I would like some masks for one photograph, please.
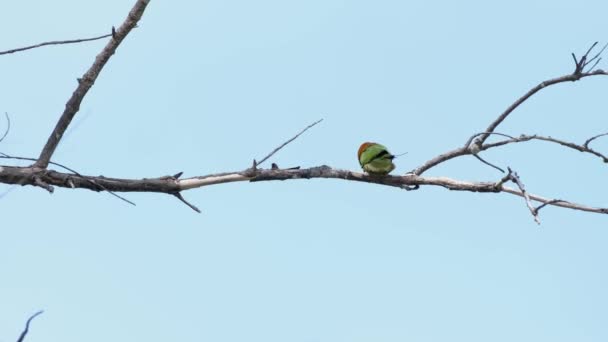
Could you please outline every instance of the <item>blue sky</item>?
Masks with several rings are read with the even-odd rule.
[[[59,189],[51,195],[37,188],[14,188],[0,199],[0,341],[15,341],[27,317],[41,308],[47,311],[33,322],[28,341],[420,341],[605,341],[608,337],[608,279],[606,271],[608,229],[605,216],[553,208],[542,209],[540,227],[534,223],[522,199],[504,194],[457,193],[433,187],[407,192],[385,187],[334,180],[224,184],[185,192],[185,197],[204,211],[198,215],[169,195],[127,193],[135,208],[104,193]],[[377,1],[151,1],[138,28],[123,42],[84,101],[71,129],[53,158],[85,174],[140,178],[184,172],[185,177],[245,168],[314,120],[325,119],[271,159],[281,166],[330,166],[357,170],[356,150],[362,141],[380,141],[396,153],[410,152],[397,160],[397,173],[404,173],[443,151],[462,145],[469,136],[484,129],[502,110],[538,82],[573,71],[571,52],[583,53],[594,40],[607,41],[604,1],[433,2]],[[106,42],[44,48],[0,57],[0,111],[11,114],[12,128],[0,151],[16,155],[37,156],[80,77]],[[134,1],[35,1],[5,3],[0,14],[0,51],[44,41],[101,35],[122,22]],[[497,164],[516,169],[531,192],[606,207],[605,167],[599,159],[539,142],[493,150],[483,155]],[[498,131],[514,135],[540,133],[579,142],[607,130],[606,78],[600,77],[547,88],[520,107]],[[501,175],[471,158],[462,158],[433,169],[428,174],[473,180],[497,180]],[[596,149],[608,151],[608,140],[594,142]]]

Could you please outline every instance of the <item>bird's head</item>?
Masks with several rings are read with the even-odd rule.
[[[362,153],[370,146],[375,144],[377,143],[371,142],[364,142],[359,148],[357,155],[358,159],[360,159]]]

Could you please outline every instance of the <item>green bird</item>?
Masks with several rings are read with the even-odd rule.
[[[393,162],[395,156],[388,152],[387,148],[381,144],[370,142],[365,142],[360,147],[358,151],[358,158],[361,166],[364,171],[371,175],[386,175],[396,168]]]

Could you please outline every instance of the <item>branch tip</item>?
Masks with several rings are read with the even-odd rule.
[[[25,328],[24,329],[20,335],[17,341],[18,342],[23,342],[29,330],[30,325],[34,318],[35,318],[40,315],[45,311],[41,310],[35,313],[31,316],[29,318],[26,322]]]
[[[300,136],[302,134],[309,129],[321,122],[324,119],[321,119],[311,124],[305,128],[293,137],[288,140],[276,148],[272,151],[259,162],[255,165],[258,166],[262,164],[262,163],[268,159],[277,152]]]
[[[184,199],[180,192],[173,193],[173,195],[179,199],[179,200],[198,213],[201,213],[201,210],[195,206]]]

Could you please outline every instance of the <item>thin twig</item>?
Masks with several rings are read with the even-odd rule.
[[[517,138],[506,140],[500,141],[493,143],[486,144],[482,146],[481,150],[486,150],[500,146],[509,144],[514,143],[524,142],[532,140],[538,140],[555,143],[578,151],[591,154],[601,158],[603,162],[608,163],[608,157],[603,154],[583,145],[579,145],[574,143],[551,137],[546,136],[534,135],[522,135]]]
[[[590,138],[585,141],[583,145],[584,148],[588,148],[589,143],[590,143],[594,140],[601,137],[608,135],[608,133],[603,133],[598,135],[597,135]]]
[[[273,155],[288,144],[293,141],[306,131],[324,120],[322,119],[319,120],[311,124],[305,128],[293,137],[282,144],[276,148],[265,157],[261,159],[262,160],[258,162],[254,162],[255,167],[259,166]]]
[[[588,58],[590,53],[593,49],[599,42],[595,42],[581,58],[578,62],[576,62],[576,66],[575,73],[582,73],[586,67],[594,61],[596,62],[589,68],[588,68],[586,72],[590,72],[598,65],[601,60],[600,56],[603,52],[608,46],[608,42],[594,57]],[[576,61],[576,57],[575,60]]]
[[[503,173],[505,173],[505,171],[501,168],[487,161],[482,158],[477,154],[473,154],[473,156],[483,163]]]
[[[45,42],[38,44],[25,47],[8,50],[0,52],[0,55],[10,54],[27,50],[51,45],[55,45],[72,44],[84,42],[93,41],[113,36],[111,34],[107,34],[91,38],[77,39],[69,40],[53,41]]]
[[[29,327],[32,320],[43,313],[44,311],[41,310],[30,316],[26,323],[25,327],[23,331],[19,337],[17,341],[18,342],[23,342],[24,340],[24,339],[29,331]]]
[[[177,193],[172,194],[176,197],[182,202],[198,213],[201,213],[201,210],[192,204],[185,200],[181,194],[182,193],[177,192]]]
[[[0,138],[0,142],[4,140],[4,139],[8,134],[10,130],[11,124],[10,118],[7,112],[5,112],[5,117],[7,122],[7,126],[4,133]]]
[[[538,214],[539,211],[546,206],[549,205],[561,202],[565,202],[565,201],[558,199],[554,199],[540,205],[535,208],[535,212]]]
[[[112,38],[96,58],[95,61],[85,74],[80,78],[76,89],[66,104],[65,109],[41,152],[37,161],[34,166],[43,169],[47,167],[52,156],[73,118],[79,110],[81,102],[94,83],[103,68],[123,40],[127,35],[136,25],[142,16],[146,7],[150,0],[138,0],[123,23]]]
[[[468,139],[464,146],[465,147],[469,147],[475,138],[482,135],[495,135],[502,136],[508,138],[513,139],[515,138],[511,136],[503,133],[495,132],[481,132],[473,135]]]
[[[508,139],[492,143],[488,143],[481,146],[477,151],[478,152],[513,143],[518,143],[533,140],[540,140],[555,143],[578,151],[592,154],[602,159],[603,162],[608,163],[608,156],[605,155],[584,145],[580,145],[570,142],[546,136],[534,135],[527,135],[523,134],[518,137],[512,137]],[[473,154],[470,148],[465,147],[467,146],[449,151],[437,156],[410,172],[417,175],[420,175],[427,170],[444,162],[468,154]],[[591,138],[589,142],[595,139],[608,134],[608,133]]]

